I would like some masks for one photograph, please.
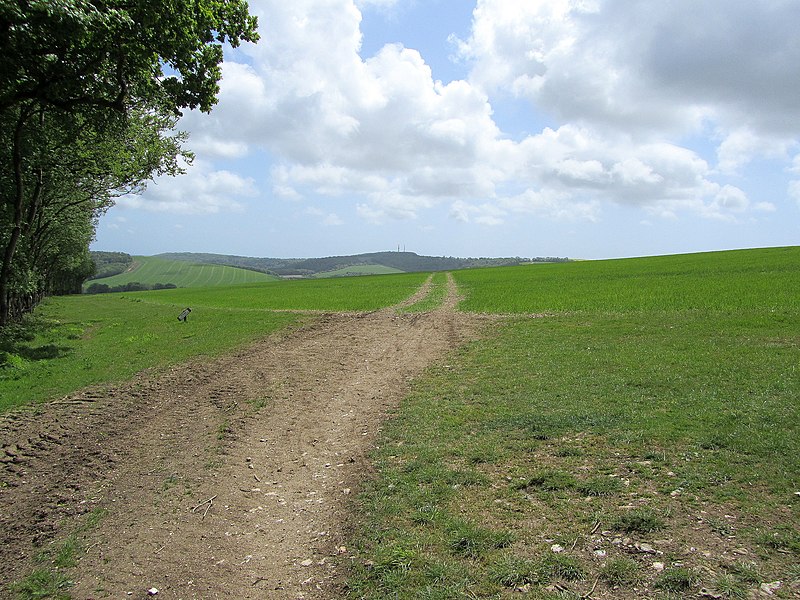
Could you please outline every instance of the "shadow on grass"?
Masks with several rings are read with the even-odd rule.
[[[46,334],[55,324],[44,319],[32,316],[19,323],[10,324],[0,329],[0,369],[4,366],[13,365],[15,361],[14,356],[25,361],[32,362],[60,358],[70,353],[72,349],[68,346],[54,343],[35,343],[37,335]]]

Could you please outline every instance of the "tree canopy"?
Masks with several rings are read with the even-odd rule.
[[[186,135],[175,131],[177,119],[186,108],[209,112],[217,99],[224,46],[257,41],[256,22],[244,0],[0,0],[0,211],[2,266],[0,273],[0,326],[33,307],[44,294],[74,291],[91,272],[88,250],[98,216],[121,194],[140,192],[155,175],[181,173],[180,158],[190,160],[192,155],[183,149]]]

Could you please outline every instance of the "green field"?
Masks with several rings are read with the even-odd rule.
[[[377,276],[348,279],[281,281],[247,285],[60,297],[47,300],[25,326],[9,328],[0,338],[0,412],[29,403],[59,397],[87,386],[123,380],[146,368],[160,368],[200,355],[215,355],[301,321],[302,317],[278,311],[299,309],[321,311],[369,311],[396,304],[412,294],[426,278],[425,273],[394,276]],[[193,309],[186,324],[178,322],[177,316],[186,305]]]
[[[399,269],[382,265],[354,265],[330,271],[318,273],[313,276],[316,278],[322,278],[341,277],[359,275],[372,275],[391,274],[404,273]]]
[[[195,288],[129,293],[124,295],[148,302],[180,306],[233,308],[247,310],[303,310],[326,311],[366,311],[375,310],[398,303],[415,292],[428,276],[424,273],[370,276],[351,278],[311,279],[280,281],[231,287]]]
[[[794,247],[606,261],[594,261],[461,271],[453,274],[465,299],[460,309],[498,315],[482,336],[421,376],[384,428],[373,455],[374,475],[359,498],[346,560],[350,598],[513,598],[522,592],[530,598],[682,598],[689,597],[746,598],[763,583],[782,582],[772,597],[789,599],[800,595],[800,256],[800,248]],[[90,384],[122,380],[147,367],[157,368],[198,355],[213,355],[311,317],[282,310],[367,311],[399,303],[424,283],[425,273],[281,282],[50,299],[27,327],[7,331],[0,343],[0,409],[56,397]],[[436,275],[431,296],[407,310],[432,311],[444,297],[445,277]],[[185,306],[193,307],[188,323],[177,323],[176,313]]]
[[[263,273],[228,266],[209,264],[196,264],[184,261],[174,260],[168,260],[156,257],[135,256],[132,269],[124,273],[87,282],[84,287],[94,283],[107,285],[112,287],[134,282],[150,285],[171,283],[180,288],[193,287],[227,286],[239,284],[263,282],[276,280],[277,277]]]
[[[774,597],[795,598],[800,588],[800,348],[800,248],[791,248],[455,272],[457,281],[469,294],[463,306],[478,312],[518,313],[420,380],[384,430],[373,457],[378,474],[360,499],[361,518],[354,541],[357,557],[349,584],[351,598],[512,598],[520,591],[533,598],[696,598],[701,587],[717,598],[745,598],[762,583],[782,581]]]
[[[500,313],[518,313],[666,311],[725,311],[729,310],[796,311],[800,306],[800,247],[791,247],[600,261],[591,261],[458,271],[454,273],[460,287],[468,296],[461,310]]]

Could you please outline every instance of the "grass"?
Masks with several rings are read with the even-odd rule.
[[[471,293],[463,305],[480,312],[521,312],[493,325],[490,333],[448,358],[447,367],[432,367],[388,422],[373,457],[377,474],[360,498],[360,520],[352,544],[358,553],[350,581],[350,597],[443,598],[504,598],[521,585],[535,597],[547,597],[556,592],[581,597],[595,588],[596,598],[663,598],[697,594],[702,585],[732,599],[755,590],[762,581],[795,581],[800,551],[800,497],[795,495],[800,477],[800,361],[799,252],[797,248],[689,256],[457,272],[456,280]],[[390,578],[365,566],[389,539],[414,549],[414,561],[402,577]],[[454,521],[476,524],[488,534],[511,535],[505,544],[470,553],[455,552],[450,534]],[[547,313],[547,318],[532,318],[526,313]],[[651,565],[657,561],[665,565],[661,573]],[[749,562],[734,561],[744,551]]]
[[[404,273],[402,270],[382,265],[355,265],[334,270],[315,274],[314,278],[327,278],[349,276],[378,275]]]
[[[302,321],[297,315],[264,311],[241,311],[221,308],[194,310],[185,324],[176,319],[181,306],[144,303],[129,297],[114,294],[55,298],[48,300],[24,326],[7,330],[0,340],[0,413],[21,405],[59,397],[88,386],[123,381],[144,369],[175,364],[199,355],[212,356]]]
[[[416,291],[428,276],[424,273],[365,276],[361,277],[282,281],[240,286],[194,289],[162,290],[151,292],[126,293],[126,297],[138,298],[147,302],[161,304],[187,305],[192,307],[258,310],[368,311],[376,310],[399,303]]]
[[[725,311],[732,306],[742,309],[774,311],[796,311],[800,309],[800,267],[800,247],[788,247],[614,260],[544,264],[458,271],[453,274],[467,298],[460,307],[467,311],[502,313],[626,312],[693,311],[712,312]]]
[[[432,311],[441,306],[447,295],[447,278],[445,273],[436,273],[432,275],[431,286],[428,294],[419,301],[404,309],[404,312],[415,313]]]
[[[27,577],[10,585],[8,590],[14,600],[70,600],[72,596],[69,591],[73,584],[68,572],[77,565],[78,555],[83,549],[82,537],[87,532],[93,529],[106,514],[106,510],[97,508],[85,516],[83,523],[72,533],[62,540],[54,543],[48,548],[41,551],[36,557],[36,566]]]
[[[208,264],[197,264],[185,261],[171,260],[156,257],[136,256],[131,270],[124,273],[87,282],[87,286],[93,283],[105,284],[113,287],[133,282],[151,285],[158,283],[172,283],[181,288],[190,287],[228,286],[239,284],[263,282],[277,280],[276,276],[250,270],[227,266]]]
[[[7,328],[0,336],[0,413],[17,406],[59,397],[88,386],[122,381],[147,368],[160,368],[202,355],[213,356],[303,321],[305,317],[275,310],[298,309],[325,311],[349,311],[376,310],[399,302],[413,293],[425,279],[425,274],[310,281],[294,281],[238,286],[168,290],[133,293],[74,296],[49,299],[24,326]],[[186,323],[179,322],[176,317],[186,305],[193,308]]]

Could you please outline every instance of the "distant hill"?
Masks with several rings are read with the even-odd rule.
[[[85,289],[91,293],[101,293],[109,291],[131,291],[141,289],[157,289],[165,287],[203,287],[267,281],[276,279],[275,275],[219,264],[202,263],[198,261],[173,260],[162,257],[151,257],[137,256],[132,258],[125,271],[111,276],[93,279],[85,284]]]
[[[410,272],[451,270],[495,266],[510,266],[532,262],[565,262],[570,259],[553,257],[525,258],[466,258],[422,256],[412,252],[378,252],[365,254],[319,258],[295,259],[261,258],[199,253],[165,253],[157,256],[164,259],[231,266],[283,276],[337,276],[381,272]],[[364,268],[370,265],[387,269],[382,271]]]

